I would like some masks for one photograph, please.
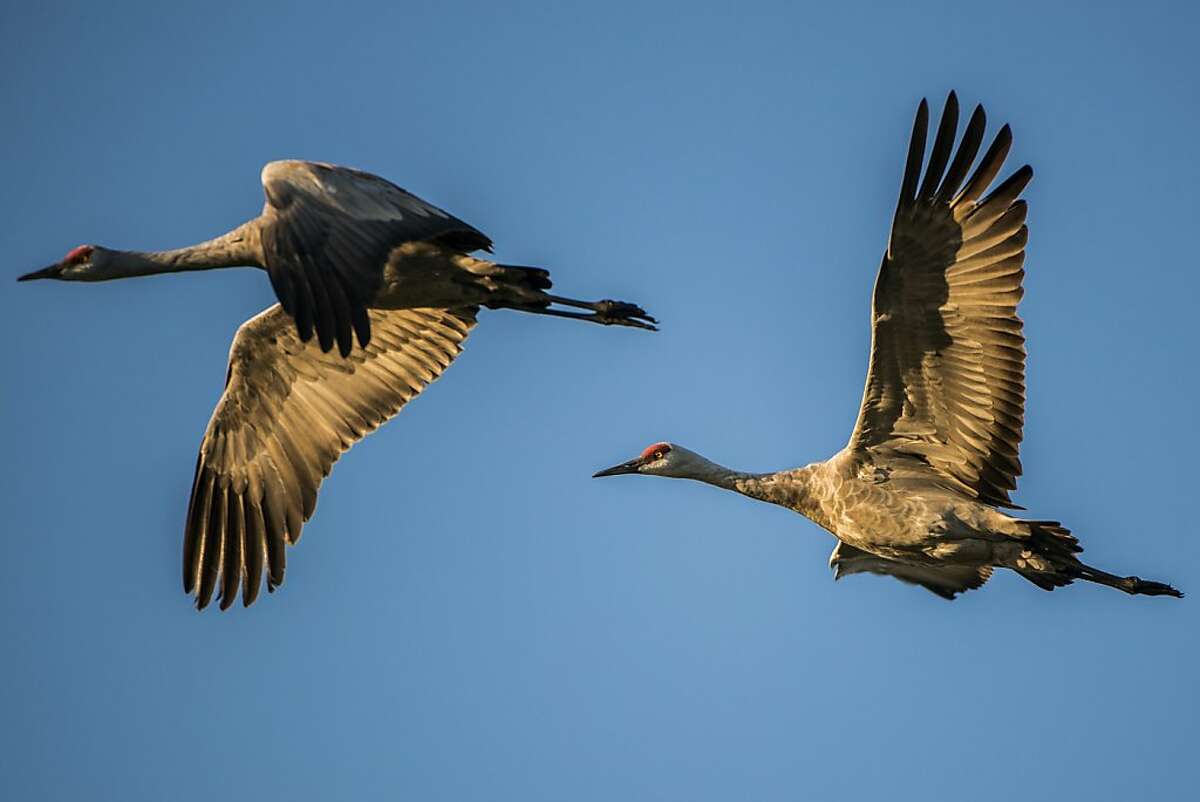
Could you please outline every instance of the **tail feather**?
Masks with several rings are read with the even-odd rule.
[[[549,271],[542,268],[503,264],[499,264],[495,266],[500,269],[502,278],[513,285],[534,290],[546,290],[552,287]]]
[[[1048,521],[1038,520],[1026,522],[1030,528],[1029,545],[1034,552],[1046,558],[1071,561],[1075,560],[1074,555],[1084,551],[1076,537],[1058,521]]]
[[[1046,591],[1052,591],[1057,588],[1072,584],[1074,580],[1069,576],[1059,573],[1045,572],[1028,569],[1015,568],[1014,570],[1025,579]]]

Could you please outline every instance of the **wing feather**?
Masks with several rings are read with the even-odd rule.
[[[903,582],[921,586],[943,598],[953,600],[958,593],[981,587],[991,576],[992,568],[988,566],[942,565],[916,565],[900,562],[875,555],[839,541],[830,557],[829,564],[834,570],[834,580],[857,573],[872,573],[891,576]]]
[[[202,440],[185,527],[183,558],[184,590],[194,594],[201,610],[218,594],[222,610],[233,604],[241,587],[243,605],[255,602],[265,571],[269,591],[282,584],[286,565],[285,547],[298,541],[303,525],[314,513],[320,484],[341,454],[396,413],[450,365],[475,322],[475,309],[368,310],[376,335],[369,344],[346,357],[324,352],[318,343],[300,341],[295,325],[278,304],[247,321],[238,331],[231,349],[228,382]]]
[[[944,203],[955,195],[967,174],[978,152],[986,126],[986,115],[981,105],[977,105],[969,121],[961,143],[938,193],[938,202]]]
[[[384,269],[392,249],[407,242],[431,241],[462,252],[491,248],[491,240],[472,226],[378,176],[348,168],[314,162],[290,160],[267,163],[261,174],[266,202],[260,224],[262,248],[271,282],[283,310],[293,317],[301,342],[307,342],[315,332],[322,351],[330,351],[336,343],[341,356],[349,356],[355,337],[364,348],[371,339],[371,318],[365,313],[382,283]]]
[[[989,503],[1007,505],[1021,470],[1018,454],[1023,432],[1025,390],[1023,325],[1016,310],[1023,293],[1027,206],[1019,197],[1033,175],[1029,166],[1021,167],[984,197],[1011,148],[1011,129],[1004,125],[970,176],[966,177],[983,139],[986,117],[982,107],[975,108],[956,153],[951,157],[958,116],[957,97],[950,93],[922,182],[921,171],[928,121],[927,102],[918,107],[892,230],[873,295],[871,360],[860,413],[849,448],[887,450],[919,456],[954,485]]]
[[[926,201],[932,200],[940,184],[954,145],[958,116],[958,106],[956,98],[952,93],[946,103],[941,121],[938,128],[922,187],[917,196]]]

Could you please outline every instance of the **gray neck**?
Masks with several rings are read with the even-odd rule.
[[[172,250],[151,252],[127,251],[109,251],[108,262],[102,272],[102,278],[118,278],[167,273],[224,268],[238,266],[261,266],[256,221],[250,221],[228,233],[210,240],[187,247]]]
[[[724,489],[746,494],[749,486],[759,475],[741,472],[733,470],[695,454],[693,460],[694,464],[690,466],[687,475],[682,477],[699,481]]]
[[[695,455],[685,478],[694,479],[762,501],[795,510],[820,523],[821,515],[812,487],[814,466],[769,473],[748,473],[735,471]]]

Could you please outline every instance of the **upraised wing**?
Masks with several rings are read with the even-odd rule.
[[[981,587],[991,576],[992,568],[988,566],[977,567],[957,565],[935,565],[923,566],[907,564],[877,556],[839,541],[830,557],[829,563],[836,580],[848,575],[865,572],[892,576],[906,583],[921,586],[943,598],[953,600],[958,593]]]
[[[185,528],[183,579],[185,591],[196,595],[197,608],[207,607],[219,582],[221,610],[231,606],[241,585],[245,606],[256,600],[265,569],[270,591],[283,582],[286,544],[294,544],[315,508],[319,486],[341,454],[396,413],[450,365],[475,322],[475,309],[368,310],[375,335],[368,345],[345,358],[320,351],[315,342],[301,343],[291,319],[276,304],[240,326],[231,348],[227,383],[201,444]]]
[[[290,160],[267,163],[261,174],[266,201],[261,222],[262,246],[271,283],[284,310],[294,318],[301,341],[308,341],[315,331],[323,352],[331,350],[335,341],[343,357],[351,352],[355,334],[363,347],[371,340],[370,319],[366,312],[382,282],[383,271],[392,249],[409,241],[432,241],[463,253],[492,247],[489,238],[468,224],[383,179],[361,171],[320,163]]]
[[[922,181],[921,174],[928,121],[928,105],[923,99],[917,113],[889,245],[876,281],[873,298],[871,359],[861,409],[849,446],[851,450],[891,450],[921,457],[953,487],[988,503],[1007,505],[1021,470],[1018,453],[1023,431],[1025,347],[1017,305],[1022,295],[1026,203],[1017,198],[1032,176],[1031,167],[1023,166],[986,196],[982,196],[1001,168],[1011,144],[1011,131],[1004,125],[968,180],[967,176],[983,138],[986,121],[982,107],[976,107],[951,161],[958,116],[957,97],[950,93]]]

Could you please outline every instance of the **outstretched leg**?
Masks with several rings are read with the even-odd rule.
[[[581,320],[606,325],[616,325],[633,327],[657,332],[656,320],[639,307],[625,302],[610,300],[587,302],[548,296],[552,299],[546,303],[557,303],[583,309],[591,309],[591,313],[570,312],[545,305],[520,303],[507,301],[493,301],[486,304],[490,308],[506,308],[536,314]]]
[[[486,276],[496,283],[484,304],[491,309],[505,308],[532,313],[587,321],[604,325],[620,325],[656,331],[656,320],[635,304],[607,299],[596,301],[586,301],[550,294],[551,281],[548,271],[541,268],[490,263],[473,259],[473,264],[486,266]],[[564,311],[553,305],[589,310],[585,313]]]
[[[549,303],[581,309],[591,310],[590,313],[569,312],[549,307],[526,307],[522,311],[588,321],[606,325],[623,325],[655,331],[657,320],[649,315],[639,306],[625,302],[606,299],[594,302],[584,301],[546,294]]]
[[[1071,584],[1074,580],[1083,580],[1111,587],[1133,595],[1170,596],[1181,599],[1184,595],[1170,584],[1142,579],[1135,576],[1123,577],[1108,573],[1082,563],[1076,555],[1082,551],[1077,539],[1056,521],[1023,521],[1030,529],[1029,539],[1014,548],[1002,564],[1016,571],[1031,582],[1046,590]]]
[[[1155,581],[1143,580],[1135,576],[1120,577],[1080,563],[1076,570],[1078,578],[1117,589],[1132,595],[1148,595],[1155,596],[1164,595],[1179,598],[1183,598],[1183,593],[1168,584]]]

